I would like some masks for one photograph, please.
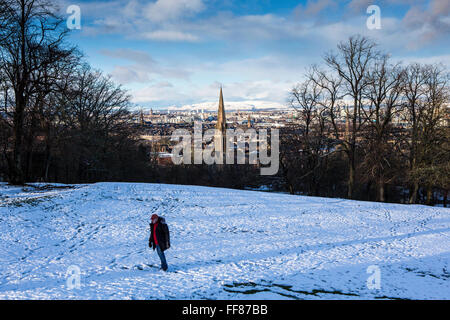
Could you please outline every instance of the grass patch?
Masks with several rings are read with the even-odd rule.
[[[257,284],[253,282],[249,282],[245,283],[238,283],[226,284],[224,285],[225,289],[224,290],[228,292],[246,294],[253,294],[261,292],[270,292],[284,296],[288,298],[299,299],[301,298],[291,293],[303,295],[320,297],[321,294],[327,294],[344,296],[348,296],[359,297],[359,295],[354,293],[348,293],[337,290],[314,289],[310,291],[302,290],[294,290],[291,285],[278,284],[274,283],[264,284]],[[247,288],[250,287],[253,289],[243,290],[232,290],[232,288]],[[287,291],[288,293],[279,292],[279,290],[273,290],[277,288]],[[256,287],[262,287],[261,289],[257,289]]]
[[[41,196],[43,197],[23,198],[11,198],[1,199],[4,201],[0,202],[0,207],[18,207],[31,206],[35,206],[52,198],[55,198],[52,196]]]

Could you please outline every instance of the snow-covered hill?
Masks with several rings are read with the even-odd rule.
[[[269,101],[227,101],[225,104],[225,111],[241,111],[264,110],[286,110],[290,109],[289,107],[280,103]],[[186,105],[179,107],[175,106],[171,107],[168,107],[168,110],[173,111],[196,111],[200,110],[217,112],[218,106],[217,100],[212,102],[206,102],[188,105]]]
[[[20,188],[0,185],[0,299],[312,299],[416,298],[421,299],[450,299],[450,209],[361,202],[187,186],[102,183],[91,185],[78,185],[73,188],[48,189]],[[170,228],[172,248],[166,252],[171,272],[165,273],[158,269],[158,256],[148,248],[149,217],[153,212],[165,216]],[[69,290],[66,279],[68,268],[80,267],[82,287]],[[373,274],[366,272],[369,265],[380,270],[380,289],[369,289],[366,282]]]

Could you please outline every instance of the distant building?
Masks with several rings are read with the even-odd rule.
[[[139,122],[141,126],[144,126],[145,122],[144,119],[144,115],[143,110],[141,107],[140,113]]]
[[[217,132],[214,141],[215,145],[215,149],[222,153],[222,159],[225,160],[225,156],[226,136],[227,125],[226,120],[226,116],[225,112],[223,94],[222,87],[221,86],[219,100],[218,117],[216,127]]]
[[[218,130],[224,135],[226,132],[227,127],[225,110],[224,106],[224,102],[222,88],[220,90],[219,104],[218,113],[218,117],[216,127],[217,131]]]
[[[157,159],[159,167],[160,166],[169,166],[173,165],[172,159],[172,155],[171,153],[159,152],[158,155]]]

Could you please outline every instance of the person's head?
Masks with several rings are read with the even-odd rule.
[[[158,218],[159,218],[157,214],[153,214],[151,217],[151,221],[154,225],[158,220]]]

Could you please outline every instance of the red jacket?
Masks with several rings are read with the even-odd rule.
[[[156,248],[156,244],[157,246],[158,244],[162,251],[164,251],[170,248],[170,236],[169,229],[165,221],[165,219],[160,217],[159,219],[158,217],[158,222],[155,224],[151,223],[150,226],[150,231],[151,231],[149,239],[149,247],[153,248],[154,251]]]
[[[159,223],[157,222],[158,223],[154,224],[153,229],[153,238],[155,245],[159,245],[158,244],[156,233],[156,229]]]

